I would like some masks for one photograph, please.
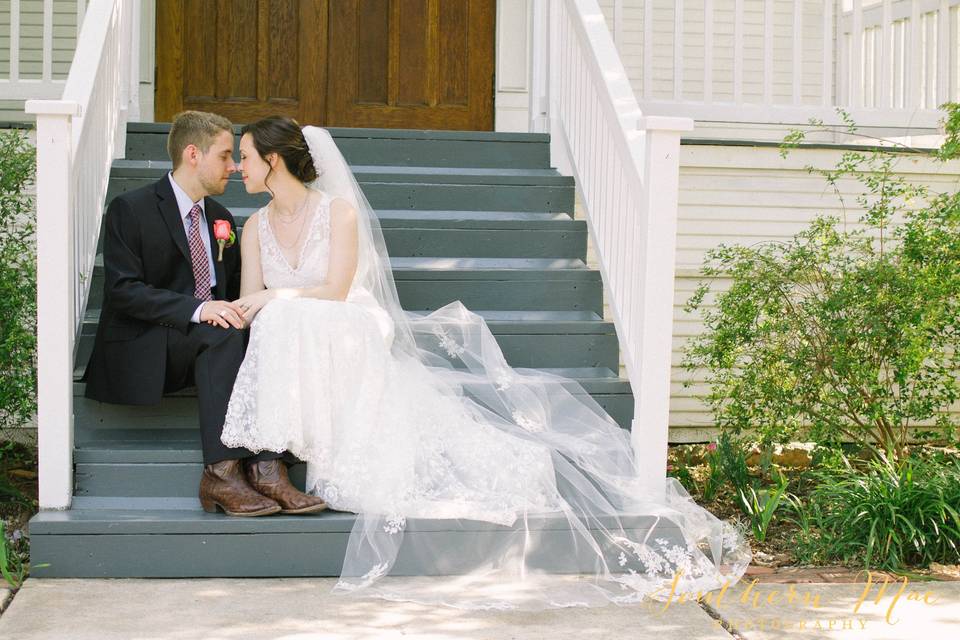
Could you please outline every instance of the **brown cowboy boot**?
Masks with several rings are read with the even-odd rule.
[[[229,459],[205,466],[200,483],[199,497],[204,511],[216,514],[218,505],[229,516],[257,516],[273,514],[281,510],[281,506],[275,501],[250,488],[242,471],[239,459]]]
[[[326,508],[326,503],[319,497],[306,494],[298,490],[290,483],[286,465],[279,459],[271,459],[262,461],[251,461],[245,460],[246,475],[251,487],[258,492],[275,500],[281,505],[280,513],[287,514],[298,514],[318,512]]]

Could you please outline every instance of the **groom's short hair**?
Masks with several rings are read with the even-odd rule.
[[[178,113],[174,116],[169,133],[167,143],[167,150],[175,170],[181,162],[183,150],[192,143],[203,152],[207,152],[218,135],[223,131],[233,132],[233,124],[226,118],[214,113],[189,110]]]

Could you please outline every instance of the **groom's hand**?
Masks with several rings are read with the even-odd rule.
[[[200,321],[226,328],[232,326],[238,329],[243,329],[245,325],[243,315],[243,311],[238,305],[233,302],[221,300],[205,301],[201,310]]]

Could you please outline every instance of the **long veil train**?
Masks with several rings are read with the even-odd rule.
[[[327,129],[309,126],[302,128],[319,175],[310,187],[352,202],[359,215],[358,268],[347,300],[372,296],[393,322],[391,354],[399,369],[452,402],[480,428],[501,438],[523,440],[553,465],[547,481],[531,500],[506,505],[484,499],[483,491],[459,476],[425,502],[394,492],[386,479],[372,507],[360,513],[348,538],[342,572],[334,591],[466,608],[530,609],[637,602],[645,596],[661,598],[671,589],[692,593],[716,589],[740,579],[752,557],[748,543],[731,524],[721,521],[694,502],[675,478],[665,478],[665,490],[649,497],[640,482],[629,436],[576,381],[540,371],[509,366],[483,318],[456,301],[427,314],[401,309],[379,221]],[[477,450],[472,461],[480,469],[508,462],[491,459],[493,451]],[[435,467],[452,464],[440,450],[428,462]],[[416,469],[391,469],[383,475],[417,473]]]

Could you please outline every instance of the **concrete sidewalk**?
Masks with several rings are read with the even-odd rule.
[[[687,603],[661,616],[645,612],[641,606],[564,609],[539,612],[470,612],[369,598],[353,599],[329,594],[336,579],[314,578],[233,579],[28,579],[0,620],[0,637],[15,640],[130,640],[174,639],[179,640],[230,640],[242,638],[301,640],[319,638],[340,640],[406,638],[452,639],[459,638],[576,639],[580,640],[633,637],[649,633],[665,638],[682,637],[688,640],[727,640],[730,636],[698,605]]]
[[[885,583],[883,577],[868,582],[865,575],[860,582],[847,584],[751,584],[747,582],[738,583],[718,602],[716,598],[706,607],[718,615],[735,634],[750,640],[765,640],[779,638],[860,638],[872,640],[928,640],[960,637],[960,582],[918,582],[902,579]]]
[[[855,613],[854,607],[863,594],[865,584],[739,584],[722,593],[716,590],[706,608],[690,601],[624,606],[566,609],[537,612],[473,612],[372,599],[351,599],[329,594],[335,579],[299,578],[261,579],[29,579],[0,618],[0,638],[73,640],[152,639],[211,640],[244,638],[302,640],[317,638],[350,639],[427,638],[437,640],[460,638],[513,638],[590,639],[655,637],[659,639],[708,640],[787,638],[912,638],[955,637],[960,629],[960,582],[908,583],[898,599],[899,585],[890,584],[878,603],[876,585]],[[732,634],[708,613],[714,611],[732,625]],[[885,621],[888,611],[896,625]]]

